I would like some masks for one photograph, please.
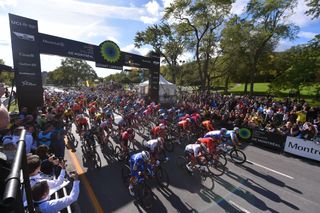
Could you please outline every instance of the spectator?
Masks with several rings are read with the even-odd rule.
[[[8,127],[8,126],[10,123],[10,118],[9,114],[7,110],[4,106],[5,105],[0,105],[0,129],[2,129]]]
[[[290,135],[294,137],[301,137],[300,130],[298,124],[294,123],[291,128],[290,131]]]
[[[49,186],[48,181],[43,181],[39,182],[32,187],[32,196],[34,201],[36,205],[42,213],[55,213],[65,208],[70,205],[78,199],[79,193],[79,182],[77,174],[74,174],[69,177],[73,178],[73,187],[69,195],[65,197],[58,199],[50,200],[49,195]]]

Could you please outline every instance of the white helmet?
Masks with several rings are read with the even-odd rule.
[[[164,143],[164,139],[162,137],[158,137],[157,140],[159,143]]]
[[[142,151],[142,154],[141,152],[143,160],[145,161],[149,161],[150,159],[150,155],[148,151]]]
[[[165,129],[166,126],[162,123],[159,125],[160,129]]]
[[[234,131],[237,133],[239,133],[239,129],[240,131],[239,127],[234,127]]]

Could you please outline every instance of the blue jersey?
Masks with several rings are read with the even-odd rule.
[[[219,130],[215,130],[213,131],[209,131],[211,132],[206,133],[204,137],[206,138],[210,137],[214,139],[222,139],[221,131]]]
[[[142,153],[141,152],[139,153],[133,154],[130,158],[130,166],[131,174],[132,176],[136,176],[138,171],[144,171],[146,167],[146,164],[142,157]]]

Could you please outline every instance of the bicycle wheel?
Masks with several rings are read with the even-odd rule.
[[[173,144],[172,140],[167,139],[164,144],[164,146],[165,150],[169,152],[173,152],[174,148],[174,144]]]
[[[128,187],[129,185],[129,183],[131,175],[130,168],[128,165],[123,165],[121,170],[121,174],[122,180],[125,186]]]
[[[219,162],[221,162],[225,167],[227,163],[227,159],[225,154],[221,153],[219,155]]]
[[[114,150],[115,150],[114,153],[115,153],[115,157],[118,161],[122,161],[121,154],[122,152],[120,147],[118,146],[116,146]]]
[[[240,150],[236,149],[232,149],[229,155],[230,155],[230,156],[234,163],[239,164],[243,164],[246,160],[246,155]]]
[[[145,132],[145,128],[141,125],[139,123],[135,124],[136,126],[136,128],[139,134],[143,135]]]
[[[100,169],[102,165],[101,159],[97,151],[93,151],[95,152],[94,159],[95,168]]]
[[[138,188],[138,194],[137,192],[138,199],[141,203],[144,208],[148,209],[152,207],[153,201],[153,196],[151,188],[144,182],[137,186]]]
[[[219,161],[215,161],[215,162],[207,166],[210,173],[215,176],[221,176],[225,173],[225,169],[226,169],[224,165]]]
[[[157,167],[155,171],[155,176],[158,183],[161,187],[168,188],[168,187],[170,183],[169,176],[167,172],[164,168],[158,167]]]

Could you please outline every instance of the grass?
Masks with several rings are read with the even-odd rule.
[[[301,95],[304,96],[316,96],[318,83],[313,85],[305,87],[301,90]],[[254,86],[254,92],[259,93],[266,93],[268,92],[270,83],[255,83]],[[243,92],[244,90],[244,84],[237,84],[228,91],[230,92]],[[286,89],[288,90],[281,90],[281,93],[284,95],[288,95],[290,90],[291,89]],[[250,85],[248,85],[248,90],[250,90]]]
[[[301,95],[301,98],[303,98],[312,106],[320,106],[320,99],[316,97],[317,92],[317,88],[318,84],[316,84],[309,86],[305,87],[300,91]],[[257,95],[266,95],[269,91],[269,87],[270,83],[255,83],[254,86],[254,94]],[[232,86],[229,90],[230,93],[238,94],[242,94],[244,90],[244,84],[233,84],[233,88]],[[275,94],[277,99],[283,99],[281,98],[286,97],[289,95],[290,89],[286,89],[288,90],[281,90],[279,94]],[[250,89],[250,85],[248,85],[248,92]]]

